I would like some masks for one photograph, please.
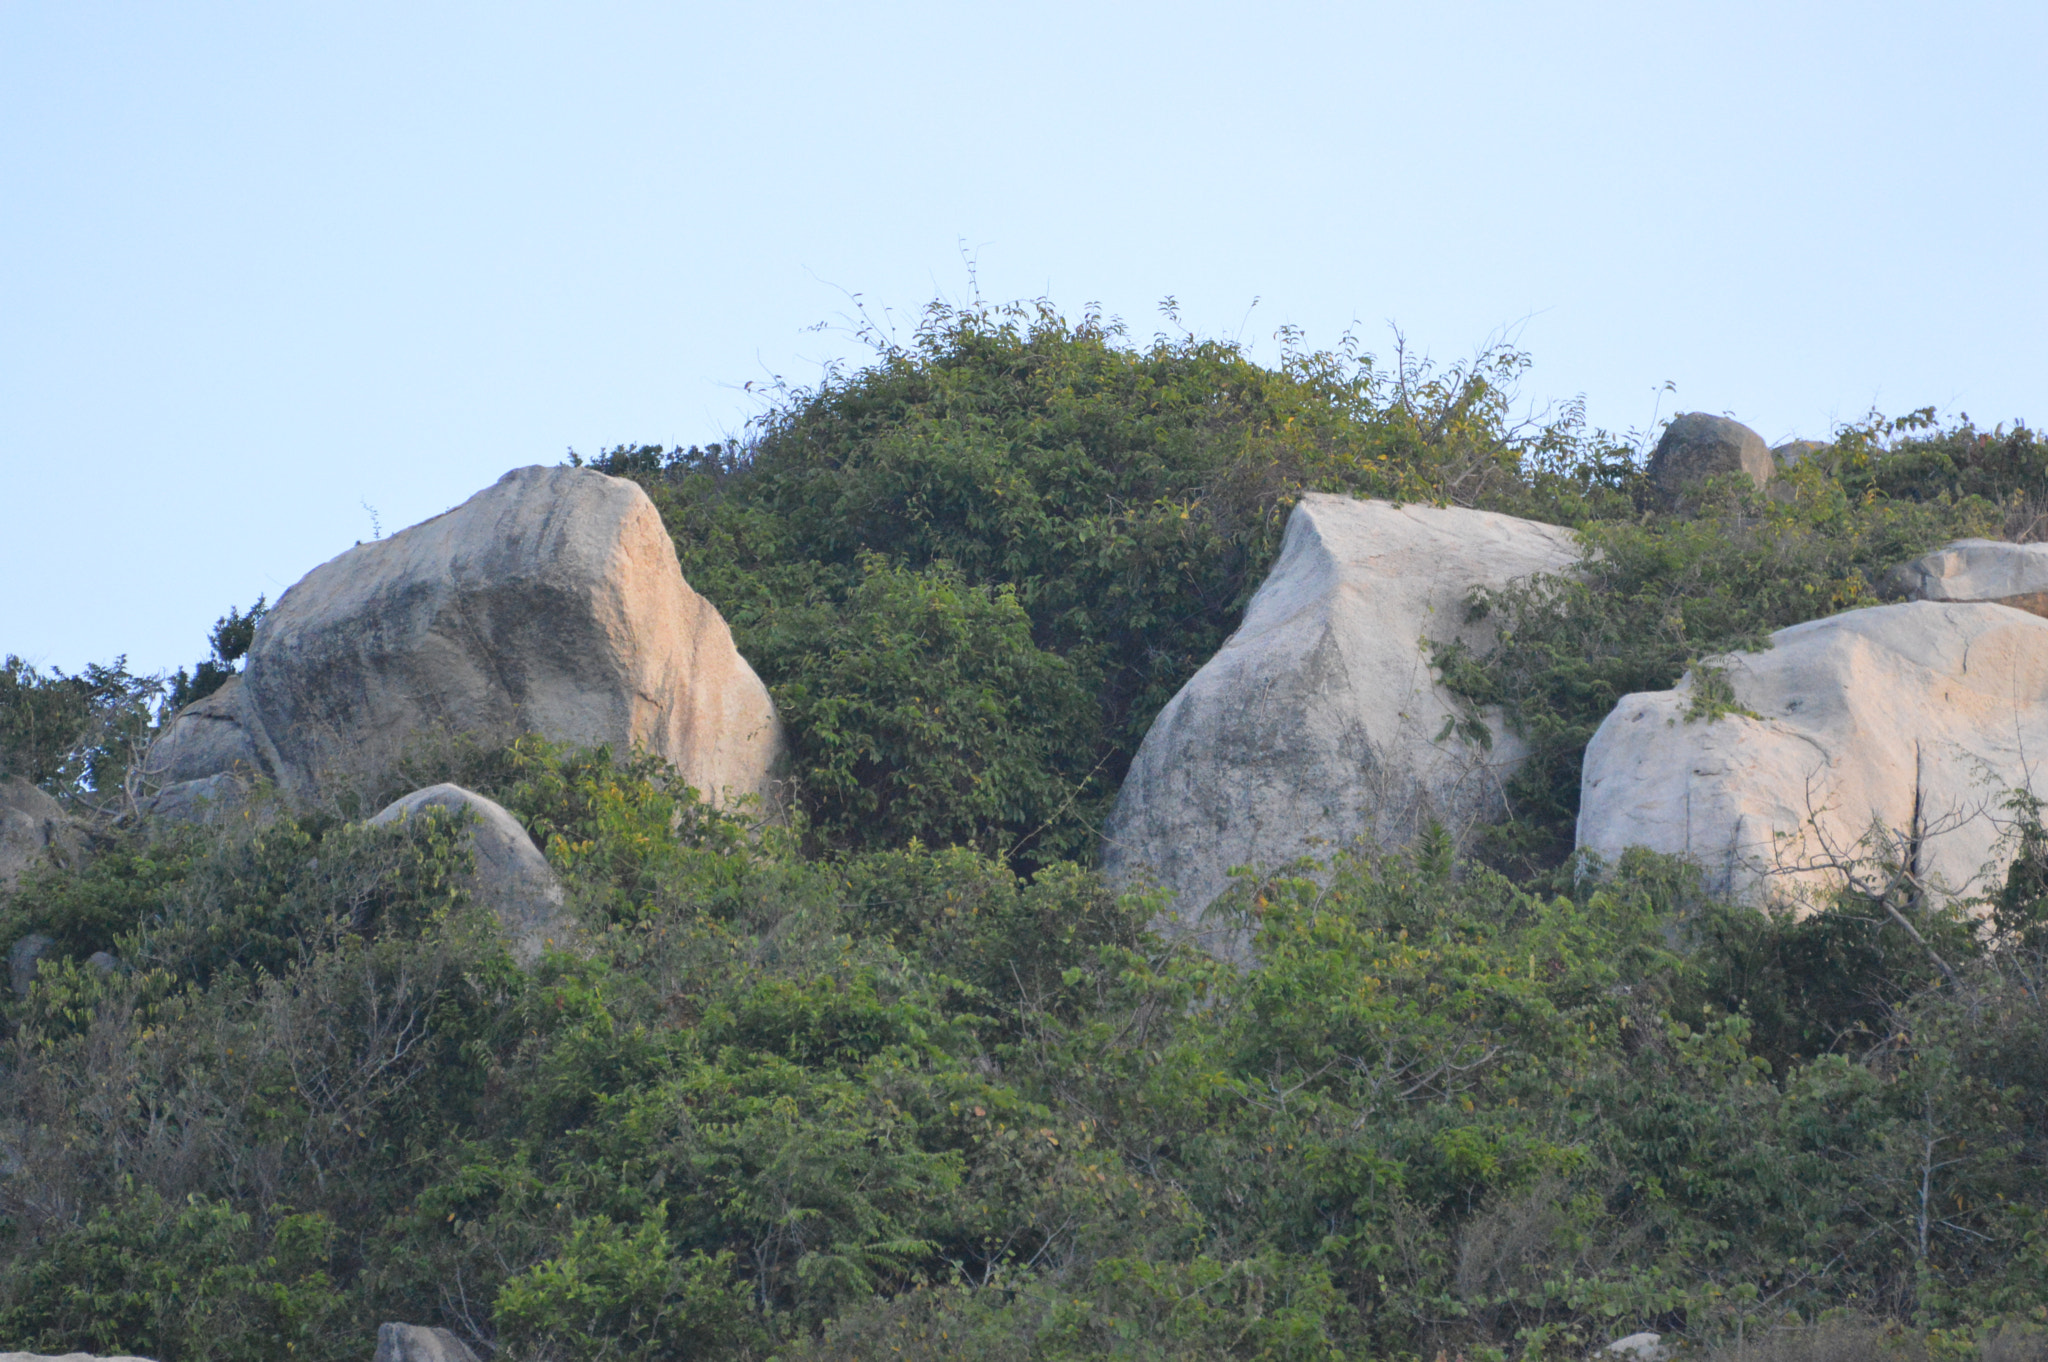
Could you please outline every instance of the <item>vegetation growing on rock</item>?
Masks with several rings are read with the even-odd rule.
[[[1622,691],[1669,686],[1689,660],[1872,598],[1880,571],[1959,533],[2028,534],[2048,496],[2048,454],[2029,432],[1868,424],[1800,463],[1775,497],[1742,485],[1663,510],[1627,452],[1570,422],[1516,428],[1507,396],[1513,356],[1443,375],[1298,352],[1271,370],[1214,341],[1129,346],[1108,326],[1034,311],[936,313],[913,345],[784,402],[740,450],[614,449],[598,466],[642,481],[665,513],[691,583],[721,609],[791,725],[803,815],[786,828],[711,809],[647,758],[545,744],[419,748],[407,777],[459,782],[510,809],[547,853],[589,938],[522,971],[466,883],[464,830],[438,812],[375,830],[315,808],[171,829],[100,820],[95,855],[0,900],[0,942],[40,932],[55,942],[26,996],[0,1002],[0,1343],[182,1358],[360,1357],[381,1319],[443,1324],[510,1357],[1571,1357],[1638,1328],[1710,1341],[1843,1311],[1869,1315],[1944,1356],[1997,1336],[2012,1357],[2048,1314],[2048,843],[2037,814],[1986,930],[1957,913],[1920,912],[1917,944],[1890,915],[1852,899],[1798,923],[1707,901],[1685,868],[1644,855],[1597,867],[1564,861],[1583,742]],[[1463,695],[1501,705],[1541,753],[1515,792],[1518,816],[1466,859],[1439,834],[1401,854],[1240,881],[1231,894],[1264,964],[1244,974],[1146,934],[1152,903],[1108,893],[1090,868],[1092,832],[1151,716],[1228,633],[1305,489],[1473,504],[1576,526],[1598,552],[1581,584],[1495,595],[1500,645],[1439,660]],[[73,680],[10,663],[0,695],[0,762],[76,803],[105,806],[160,697],[118,667]]]

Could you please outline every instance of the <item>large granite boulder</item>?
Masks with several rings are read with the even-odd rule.
[[[469,835],[476,865],[465,888],[497,915],[511,943],[514,959],[530,965],[549,947],[567,946],[573,926],[564,909],[564,892],[547,861],[518,820],[497,802],[456,785],[444,783],[413,792],[399,799],[367,821],[370,827],[398,824],[429,808],[449,810],[470,819]]]
[[[256,631],[242,676],[179,715],[151,753],[149,774],[168,785],[243,770],[271,778],[292,799],[387,790],[407,747],[429,732],[542,733],[561,741],[646,749],[665,759],[715,802],[770,793],[783,739],[767,689],[737,652],[722,616],[686,584],[658,512],[638,485],[588,469],[534,466],[513,471],[459,507],[380,541],[359,545],[311,572],[282,596]]]
[[[82,843],[76,825],[54,798],[19,776],[0,777],[0,892],[13,888],[24,872],[55,857],[66,858],[76,854]]]
[[[1436,680],[1425,640],[1489,646],[1493,626],[1467,620],[1467,599],[1476,587],[1498,588],[1537,573],[1562,573],[1584,555],[1569,530],[1497,514],[1313,494],[1303,497],[1290,518],[1280,555],[1231,638],[1161,711],[1135,757],[1104,835],[1104,870],[1124,883],[1151,876],[1175,894],[1178,930],[1195,930],[1201,912],[1226,886],[1233,866],[1282,864],[1305,854],[1326,855],[1361,838],[1380,846],[1401,846],[1432,819],[1456,833],[1503,810],[1502,781],[1526,751],[1494,718],[1490,746],[1458,730],[1466,714]],[[1205,943],[1222,955],[1242,956],[1244,942],[1225,933],[1207,933]]]
[[[1599,728],[1585,753],[1577,845],[1611,858],[1633,845],[1686,856],[1702,865],[1711,891],[1754,902],[1809,905],[1844,882],[1842,866],[1905,847],[1929,896],[1944,901],[1985,892],[2009,865],[2010,791],[2042,789],[2031,773],[2048,750],[2048,620],[1994,605],[1917,602],[1858,610],[1777,631],[1767,651],[1709,659],[1669,691],[1626,695]]]
[[[1766,485],[1777,471],[1771,451],[1759,433],[1734,420],[1705,413],[1685,413],[1674,418],[1666,428],[1648,463],[1647,474],[1654,485],[1667,496],[1678,497],[1705,479],[1733,473],[1746,473],[1758,487]]]
[[[1980,539],[1960,540],[1891,571],[1885,584],[1893,593],[1906,599],[1948,602],[1990,602],[2048,617],[2048,544],[2022,544]]]

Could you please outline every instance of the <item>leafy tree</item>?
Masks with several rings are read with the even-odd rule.
[[[215,692],[238,672],[238,664],[252,646],[255,630],[269,608],[263,595],[245,612],[233,608],[216,622],[209,634],[210,656],[198,662],[190,673],[182,668],[171,677],[167,708],[174,712]]]
[[[106,665],[91,664],[75,676],[53,668],[48,676],[15,655],[0,662],[0,774],[16,775],[53,792],[106,799],[121,788],[122,778],[147,742],[164,683],[153,677],[139,677],[127,671],[125,655]]]

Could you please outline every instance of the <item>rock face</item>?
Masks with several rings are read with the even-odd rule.
[[[566,945],[573,925],[563,909],[564,892],[548,864],[521,824],[500,804],[456,785],[444,783],[416,791],[399,799],[368,820],[368,826],[386,826],[406,819],[429,807],[475,815],[470,831],[476,866],[468,890],[496,913],[511,940],[514,957],[522,964],[532,964],[550,945]]]
[[[55,799],[19,776],[0,779],[0,892],[12,888],[25,871],[44,861],[53,852],[63,855],[77,851],[78,838],[71,820]]]
[[[446,1329],[398,1323],[385,1323],[380,1326],[374,1362],[477,1362],[475,1355],[459,1338]]]
[[[149,774],[167,786],[224,776],[250,778],[270,770],[277,754],[258,741],[264,737],[263,723],[252,707],[242,676],[236,675],[206,697],[181,709],[164,737],[150,751]]]
[[[1647,472],[1652,482],[1667,496],[1676,497],[1706,478],[1739,472],[1747,474],[1759,487],[1767,484],[1777,470],[1770,450],[1758,433],[1734,420],[1705,413],[1688,413],[1677,416],[1667,427],[1649,461]]]
[[[1691,857],[1703,866],[1710,890],[1748,900],[1802,904],[1842,883],[1829,860],[1869,853],[1872,826],[1916,835],[1920,881],[1936,899],[1967,897],[1995,886],[2011,855],[2003,846],[2011,817],[2002,806],[2009,791],[2030,786],[2029,764],[2048,751],[2048,620],[1993,605],[1917,602],[1854,611],[1778,631],[1768,651],[1712,659],[1670,691],[1626,695],[1597,731],[1585,756],[1577,845],[1610,858],[1635,845]],[[1694,718],[1696,698],[1717,672],[1725,700],[1751,712]]]
[[[1886,584],[1896,594],[1908,599],[1947,602],[1992,602],[2048,618],[2048,544],[2022,544],[1967,538],[1894,569]]]
[[[516,470],[450,512],[332,559],[285,592],[257,629],[243,675],[180,714],[151,755],[151,775],[170,784],[246,769],[270,777],[293,799],[312,799],[344,789],[385,789],[407,743],[430,731],[540,732],[558,740],[652,750],[718,803],[748,794],[769,795],[781,744],[780,728],[766,689],[735,649],[723,617],[685,583],[657,511],[638,485],[587,469],[533,467]]]
[[[1279,557],[1234,634],[1161,712],[1141,745],[1104,833],[1104,871],[1126,882],[1150,873],[1174,893],[1183,931],[1225,886],[1232,866],[1280,864],[1309,853],[1326,855],[1360,836],[1398,846],[1434,817],[1456,832],[1501,810],[1501,781],[1525,752],[1495,721],[1491,750],[1447,730],[1464,714],[1436,681],[1423,640],[1487,646],[1492,627],[1465,620],[1469,592],[1571,567],[1583,554],[1569,530],[1490,513],[1317,495],[1305,496],[1292,513]],[[1220,954],[1242,956],[1244,942],[1218,934],[1205,942]]]
[[[57,1355],[48,1355],[23,1352],[0,1352],[0,1362],[150,1362],[150,1360],[126,1355],[116,1356],[95,1355],[79,1352]]]

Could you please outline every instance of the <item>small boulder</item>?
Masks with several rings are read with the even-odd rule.
[[[2048,618],[2048,543],[2023,544],[1966,538],[1894,569],[1883,583],[1890,593],[1905,599],[1948,602],[1990,602]]]
[[[1800,908],[1844,884],[1843,868],[1878,851],[1872,829],[1911,839],[1920,882],[1935,902],[1968,897],[1995,886],[2011,861],[2009,792],[2035,789],[2033,772],[2048,749],[2048,620],[1995,605],[1918,602],[1857,610],[1779,630],[1766,651],[1707,659],[1669,691],[1625,695],[1597,730],[1585,753],[1577,845],[1611,859],[1632,845],[1688,857],[1703,867],[1709,891],[1749,901],[1781,901]]]
[[[379,1327],[377,1347],[373,1362],[478,1362],[473,1351],[450,1331],[442,1328],[398,1323],[384,1323]]]
[[[161,821],[204,824],[216,822],[225,816],[245,808],[254,787],[251,779],[236,771],[223,771],[214,775],[165,785],[143,803],[144,811]]]
[[[16,997],[26,997],[37,974],[42,960],[47,957],[54,945],[52,938],[40,933],[34,933],[17,940],[8,951],[8,965],[10,985]]]
[[[389,790],[407,747],[429,733],[464,732],[507,737],[530,731],[575,744],[608,744],[621,755],[642,747],[667,761],[714,803],[773,794],[783,737],[768,691],[738,652],[719,612],[687,585],[658,511],[638,485],[585,468],[519,468],[444,515],[342,553],[287,590],[256,629],[241,676],[179,714],[151,752],[145,773],[166,785],[252,768],[297,801]]]
[[[1142,742],[1104,832],[1103,866],[1114,882],[1152,878],[1174,893],[1177,917],[1159,925],[1186,932],[1226,886],[1233,866],[1277,866],[1309,853],[1324,857],[1362,837],[1382,847],[1401,846],[1434,819],[1456,834],[1503,810],[1502,781],[1527,752],[1493,715],[1484,741],[1463,724],[1467,714],[1435,678],[1426,640],[1485,648],[1494,634],[1491,623],[1466,619],[1470,592],[1572,567],[1584,552],[1567,529],[1492,513],[1310,494],[1291,513],[1281,552],[1234,634],[1163,709]],[[1247,944],[1239,935],[1203,931],[1204,944],[1225,957],[1243,959]]]
[[[0,778],[0,892],[12,888],[26,871],[47,861],[53,853],[62,858],[77,853],[81,841],[75,824],[55,799],[23,778],[13,776]]]
[[[1787,442],[1771,448],[1770,454],[1775,467],[1781,471],[1800,466],[1819,453],[1833,447],[1828,442],[1801,439]]]
[[[564,891],[546,860],[519,821],[498,803],[458,786],[446,783],[418,790],[399,799],[368,820],[368,826],[386,826],[406,819],[427,808],[440,808],[475,816],[470,830],[476,868],[467,889],[497,915],[511,941],[514,956],[521,964],[532,964],[549,946],[566,945],[574,926],[564,910]]]
[[[1593,1355],[1597,1362],[1669,1362],[1674,1350],[1662,1342],[1662,1335],[1645,1331],[1614,1340]]]
[[[1758,433],[1733,419],[1702,413],[1685,413],[1674,418],[1664,432],[1649,461],[1647,471],[1650,481],[1667,497],[1677,498],[1707,478],[1740,472],[1746,474],[1760,488],[1770,481],[1776,470],[1770,450]]]

